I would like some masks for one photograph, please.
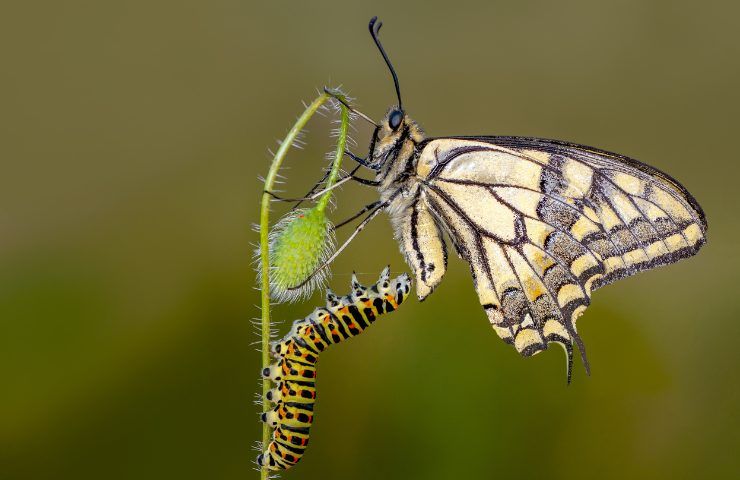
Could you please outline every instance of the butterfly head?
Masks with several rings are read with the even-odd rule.
[[[371,165],[376,168],[380,169],[385,164],[387,160],[397,157],[400,152],[408,149],[424,139],[424,135],[421,129],[401,108],[395,106],[391,107],[380,123],[376,128],[373,136],[371,148]]]

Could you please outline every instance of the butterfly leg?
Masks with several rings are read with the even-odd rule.
[[[376,166],[371,164],[367,159],[368,158],[363,158],[345,149],[345,154],[350,157],[350,158],[361,166],[362,166],[374,171],[378,171],[380,169]]]
[[[360,177],[352,176],[351,175],[352,180],[363,185],[376,187],[380,185],[380,182],[373,180],[365,179]]]
[[[326,169],[321,179],[317,182],[314,185],[304,197],[299,199],[284,199],[278,196],[273,192],[266,191],[264,192],[273,197],[276,201],[292,202],[294,201],[298,203],[292,207],[292,211],[293,210],[299,207],[303,201],[307,201],[316,191],[319,187],[328,177],[330,173],[330,169]]]
[[[275,193],[271,191],[265,190],[264,192],[279,201],[286,202],[299,202],[315,200],[324,194],[355,178],[351,174],[343,177],[333,185],[327,188],[325,188],[316,192],[309,192],[308,196],[300,198],[287,198],[281,197]],[[313,191],[317,187],[314,187]]]
[[[322,195],[327,192],[334,189],[350,180],[354,181],[361,184],[371,186],[378,186],[379,182],[358,177],[353,174],[361,167],[358,165],[348,174],[339,179],[340,180],[330,187],[317,191],[316,190],[320,184],[324,182],[328,175],[328,173],[318,182],[312,188],[304,197],[292,198],[282,197],[271,191],[265,190],[263,192],[271,196],[274,200],[287,203],[298,202],[293,208],[297,208],[302,202],[315,200]]]
[[[369,186],[379,186],[380,182],[373,180],[366,179],[359,177],[355,176],[355,174],[363,165],[367,168],[375,170],[374,168],[370,167],[366,159],[358,156],[347,150],[345,150],[345,154],[353,160],[359,164],[348,174],[352,179],[358,183]]]
[[[369,204],[364,207],[358,212],[349,218],[339,223],[334,226],[334,231],[345,225],[351,222],[365,213],[373,209],[378,206],[382,202],[376,201],[370,204]]]
[[[265,193],[272,197],[273,200],[286,203],[299,202],[309,201],[314,199],[310,191],[309,196],[294,198],[283,197],[271,191],[267,190],[263,190],[263,193]]]

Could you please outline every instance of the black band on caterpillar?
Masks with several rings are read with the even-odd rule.
[[[274,470],[288,469],[299,461],[308,445],[310,427],[313,420],[313,408],[316,396],[315,380],[318,355],[330,346],[360,334],[383,313],[393,311],[403,302],[410,292],[411,281],[406,273],[392,280],[389,276],[389,267],[385,267],[376,285],[369,287],[361,286],[355,276],[352,277],[352,292],[347,296],[339,297],[327,290],[327,305],[316,309],[304,319],[296,320],[288,334],[282,339],[272,343],[271,352],[278,362],[263,369],[262,376],[278,383],[267,395],[267,400],[276,403],[273,409],[261,415],[261,420],[274,427],[273,439],[262,454],[257,457],[258,465]]]

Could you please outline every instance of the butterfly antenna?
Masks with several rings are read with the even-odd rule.
[[[379,31],[382,26],[382,22],[378,22],[377,16],[374,16],[369,23],[369,30],[374,41],[385,61],[393,78],[398,100],[398,106],[400,110],[403,110],[402,105],[399,82],[396,72],[389,59],[378,37]]]

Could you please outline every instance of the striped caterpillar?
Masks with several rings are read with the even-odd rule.
[[[348,295],[340,298],[327,289],[326,307],[318,307],[307,317],[295,321],[289,333],[282,339],[272,343],[271,352],[278,362],[263,369],[262,376],[276,382],[277,386],[268,392],[267,400],[276,403],[273,409],[261,414],[261,420],[274,427],[273,438],[265,451],[257,457],[257,463],[272,470],[288,469],[297,463],[303,455],[307,447],[316,394],[315,380],[318,355],[330,346],[360,334],[381,314],[394,311],[409,293],[411,281],[406,273],[391,280],[389,266],[382,271],[377,283],[370,287],[361,286],[353,273],[351,284],[352,292]]]

